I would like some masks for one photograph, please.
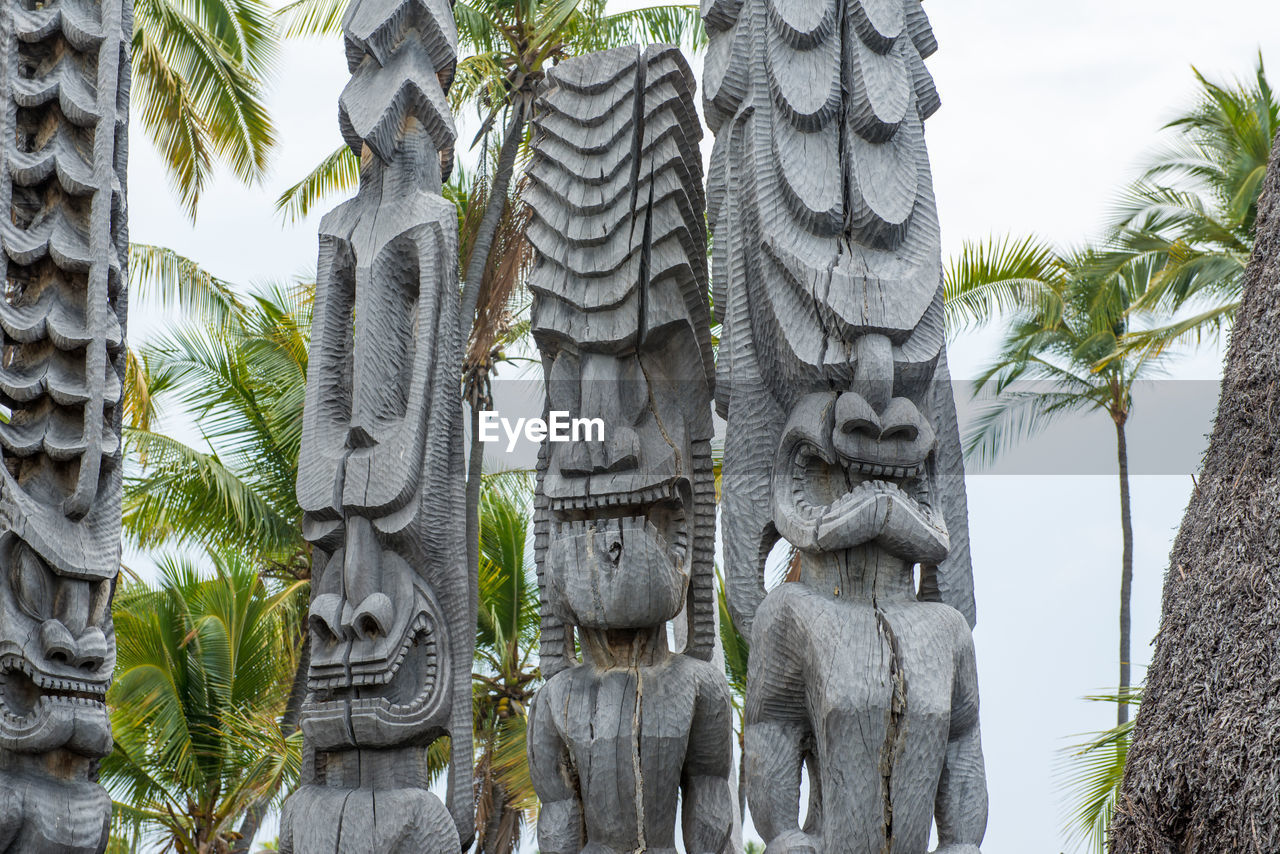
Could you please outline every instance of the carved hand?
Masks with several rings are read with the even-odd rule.
[[[818,854],[819,848],[813,837],[799,830],[790,830],[782,833],[769,842],[765,849],[765,854]]]

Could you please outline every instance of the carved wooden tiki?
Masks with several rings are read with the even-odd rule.
[[[709,189],[715,307],[723,323],[718,369],[718,406],[728,423],[723,482],[726,565],[730,608],[751,639],[745,758],[752,817],[773,851],[924,852],[935,817],[942,851],[975,853],[984,833],[987,808],[971,628],[974,614],[960,451],[944,349],[939,232],[922,124],[940,105],[924,61],[937,47],[919,0],[704,0],[703,13],[711,38],[704,83],[705,114],[716,135]],[[765,593],[765,559],[781,537],[800,554],[799,581]],[[804,766],[808,771],[810,802],[803,828],[797,817]]]
[[[535,213],[528,234],[538,256],[529,284],[534,294],[533,333],[543,356],[549,410],[604,421],[604,439],[544,445],[540,469],[535,545],[542,598],[542,670],[548,680],[530,710],[529,749],[533,782],[543,805],[537,831],[543,853],[674,851],[677,803],[682,811],[686,851],[719,854],[726,846],[734,814],[727,779],[731,765],[730,708],[724,676],[708,661],[714,642],[714,491],[710,453],[713,368],[709,326],[698,119],[693,105],[694,80],[678,49],[626,47],[565,62],[551,72],[535,126],[529,201]],[[688,642],[681,654],[668,650],[668,622],[684,615]]]
[[[16,854],[95,854],[106,847],[111,803],[96,781],[96,763],[113,748],[104,700],[116,654],[109,606],[120,561],[121,405],[124,370],[127,238],[125,197],[131,7],[129,1],[9,0],[0,10],[3,170],[0,174],[0,263],[6,287],[0,309],[3,358],[0,362],[0,563],[0,852]]]
[[[308,696],[303,708],[304,784],[287,802],[282,820],[282,850],[306,854],[457,854],[472,838],[470,678],[475,618],[466,569],[460,413],[456,210],[440,193],[456,135],[445,96],[456,65],[456,29],[446,0],[353,0],[343,22],[351,80],[340,100],[340,121],[345,141],[362,157],[359,194],[326,216],[321,224],[318,279],[298,484],[305,536],[314,545]],[[447,809],[427,788],[427,754],[432,741],[452,737]]]

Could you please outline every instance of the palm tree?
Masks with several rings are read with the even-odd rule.
[[[486,854],[508,854],[519,846],[523,825],[537,816],[537,803],[529,773],[526,742],[527,706],[541,678],[535,660],[540,629],[538,591],[532,571],[529,530],[532,507],[532,491],[529,473],[514,471],[486,475],[480,505],[480,603],[477,620],[476,669],[473,679],[475,710],[477,851]]]
[[[269,585],[245,556],[228,552],[213,554],[213,574],[204,574],[188,561],[169,558],[161,563],[161,583],[154,587],[135,581],[117,591],[114,614],[118,654],[115,680],[108,697],[116,746],[101,765],[101,779],[116,800],[116,834],[134,839],[159,837],[178,854],[224,854],[237,837],[235,823],[255,803],[276,798],[297,780],[301,762],[300,734],[284,732],[279,720],[288,701],[290,679],[296,663],[295,626],[302,621],[297,605],[299,583]]]
[[[142,464],[126,479],[123,510],[125,535],[134,546],[145,549],[171,544],[200,546],[211,553],[232,544],[264,570],[304,580],[310,572],[310,551],[302,537],[295,488],[305,386],[312,289],[302,286],[271,288],[236,306],[223,323],[186,325],[141,350],[138,361],[146,376],[140,383],[153,410],[165,396],[176,396],[184,414],[198,427],[206,447],[196,448],[154,428],[130,427],[125,432],[130,453]]]
[[[305,387],[313,289],[309,284],[273,288],[243,300],[232,286],[166,250],[134,247],[134,255],[155,268],[142,270],[181,285],[171,290],[200,317],[141,351],[129,364],[126,440],[136,467],[126,479],[123,504],[124,534],[134,546],[145,549],[168,545],[197,546],[212,554],[231,547],[266,574],[290,580],[308,580],[310,573],[310,548],[300,533],[301,514],[295,489]],[[297,731],[309,655],[305,625],[294,625],[290,701],[282,711],[280,726],[286,737]],[[186,418],[199,428],[206,447],[196,448],[155,428],[152,422],[158,408],[168,396],[176,396]],[[235,853],[245,854],[271,802],[264,797],[246,809]],[[306,600],[306,588],[296,590],[299,605]]]
[[[132,102],[142,126],[163,157],[174,188],[193,222],[201,195],[219,164],[228,166],[241,181],[252,184],[265,176],[269,154],[275,143],[275,130],[264,100],[264,79],[270,74],[280,41],[271,4],[263,0],[135,0],[133,10],[132,68],[133,76]]]
[[[506,262],[514,254],[528,256],[521,239],[503,240],[504,229],[522,218],[518,201],[519,161],[533,107],[546,68],[566,58],[636,42],[666,42],[701,47],[706,41],[697,5],[660,5],[609,14],[604,0],[461,0],[453,5],[461,51],[471,53],[460,60],[449,97],[455,113],[472,103],[480,111],[481,129],[475,140],[494,156],[492,169],[482,185],[484,205],[474,204],[473,232],[463,239],[461,330],[469,343],[465,395],[471,407],[473,428],[466,497],[470,567],[477,568],[478,510],[484,451],[476,436],[481,411],[487,406],[488,348],[482,344],[497,337],[482,306],[517,287],[522,266]],[[287,215],[303,215],[328,192],[352,188],[358,172],[354,154],[344,147],[337,150],[277,201]],[[289,22],[287,35],[295,37],[337,34],[349,0],[294,0],[280,11]]]
[[[1111,728],[1084,736],[1082,741],[1064,750],[1060,757],[1059,784],[1069,803],[1064,829],[1069,845],[1086,847],[1095,854],[1105,854],[1107,847],[1107,834],[1117,803],[1135,722],[1128,720]],[[1118,692],[1086,697],[1090,702],[1141,704],[1141,688],[1122,694]]]
[[[1126,426],[1131,414],[1134,383],[1158,370],[1162,350],[1117,351],[1117,345],[1143,316],[1131,310],[1148,291],[1158,271],[1155,259],[1143,256],[1104,274],[1099,272],[1101,250],[1087,248],[1063,253],[1030,237],[1019,241],[997,240],[968,245],[946,272],[943,301],[951,330],[989,322],[999,315],[1007,315],[1005,338],[995,358],[976,380],[973,396],[989,395],[966,438],[966,454],[986,464],[1016,440],[1032,435],[1060,416],[1093,411],[1104,412],[1112,422],[1116,433],[1122,539],[1122,565],[1120,593],[1119,691],[1123,696],[1130,690],[1130,599],[1133,571],[1133,545]],[[1123,699],[1117,705],[1118,724],[1128,720],[1128,704]]]
[[[1160,349],[1178,341],[1216,334],[1230,324],[1238,306],[1243,275],[1252,250],[1259,197],[1273,139],[1280,130],[1280,105],[1267,79],[1263,62],[1259,55],[1253,81],[1225,85],[1211,81],[1193,67],[1198,87],[1196,103],[1164,126],[1177,135],[1147,163],[1139,180],[1124,191],[1112,220],[1108,251],[1102,255],[1103,269],[1126,265],[1136,258],[1151,258],[1158,268],[1151,287],[1134,308],[1159,313],[1172,319],[1154,328],[1128,333],[1124,348]]]

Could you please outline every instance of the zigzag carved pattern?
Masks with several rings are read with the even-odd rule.
[[[0,403],[9,410],[8,423],[0,424],[0,449],[8,472],[35,499],[58,507],[75,520],[88,514],[102,485],[118,465],[123,366],[124,276],[127,241],[124,227],[129,39],[118,7],[105,20],[103,4],[80,0],[20,1],[10,4],[4,59],[5,126],[0,202],[9,212],[0,222],[0,263],[6,284],[0,305],[3,357],[0,361]]]
[[[350,6],[343,24],[347,60],[352,76],[340,99],[339,120],[344,139],[358,156],[366,144],[387,163],[391,160],[403,138],[407,120],[411,117],[425,126],[441,157],[443,181],[451,170],[456,131],[446,97],[454,76],[457,60],[457,32],[449,0],[359,0]]]
[[[702,132],[692,101],[695,82],[678,49],[661,45],[641,52],[634,46],[593,54],[591,63],[567,63],[550,72],[551,90],[540,100],[528,199],[533,215],[527,235],[538,256],[528,286],[541,300],[539,324],[558,326],[557,316],[569,308],[592,313],[593,334],[621,339],[633,332],[642,282],[655,286],[675,285],[690,315],[706,311],[707,280],[701,161],[698,147]],[[709,373],[712,362],[708,324],[695,322]]]

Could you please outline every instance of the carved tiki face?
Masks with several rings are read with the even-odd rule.
[[[0,362],[0,402],[9,412],[0,429],[0,663],[0,751],[39,753],[62,749],[91,759],[107,755],[112,745],[105,699],[116,658],[110,605],[120,557],[120,469],[119,408],[124,370],[120,271],[113,255],[102,281],[58,270],[44,262],[25,268],[11,262],[0,266],[10,285],[0,306],[4,358]]]
[[[856,339],[854,378],[847,391],[812,391],[799,398],[791,410],[775,456],[772,494],[774,518],[778,531],[800,550],[818,552],[851,548],[880,539],[885,528],[884,515],[894,512],[894,504],[937,530],[937,535],[881,544],[912,562],[938,562],[946,556],[944,523],[934,514],[930,499],[937,439],[928,414],[932,373],[928,365],[906,365],[904,370],[895,370],[892,344],[886,336],[870,334]]]
[[[615,296],[602,284],[585,307],[540,294],[534,316],[534,332],[543,355],[549,410],[604,422],[604,440],[549,443],[543,488],[550,512],[549,579],[567,621],[582,627],[627,629],[659,625],[680,613],[687,594],[693,560],[698,473],[709,473],[708,444],[712,434],[707,363],[685,299],[674,277],[631,287],[614,309],[606,307]],[[636,312],[642,319],[636,332]]]
[[[61,548],[38,549],[12,529],[0,536],[0,750],[22,753],[41,753],[61,749],[94,759],[110,752],[112,743],[105,699],[115,661],[114,633],[110,613],[114,562],[104,566],[98,560],[77,565],[67,562]],[[22,528],[32,541],[43,542],[30,516]],[[62,518],[67,533],[74,534],[75,523]],[[77,536],[65,536],[62,547],[75,543]],[[110,555],[117,554],[113,544],[101,550]],[[47,508],[30,507],[35,512],[50,515]],[[5,473],[7,487],[14,486]]]
[[[378,240],[343,230],[344,216],[361,203],[360,196],[327,218],[321,232],[321,284],[317,296],[298,493],[304,512],[304,535],[316,546],[309,625],[313,642],[304,730],[319,751],[429,743],[448,728],[456,652],[446,616],[454,608],[466,614],[465,551],[454,500],[457,390],[451,376],[455,315],[446,295],[453,243],[439,225],[452,223],[452,211],[442,199],[429,211],[409,209],[427,198],[421,194],[379,215],[393,236]],[[405,230],[395,234],[395,220],[406,223]]]

